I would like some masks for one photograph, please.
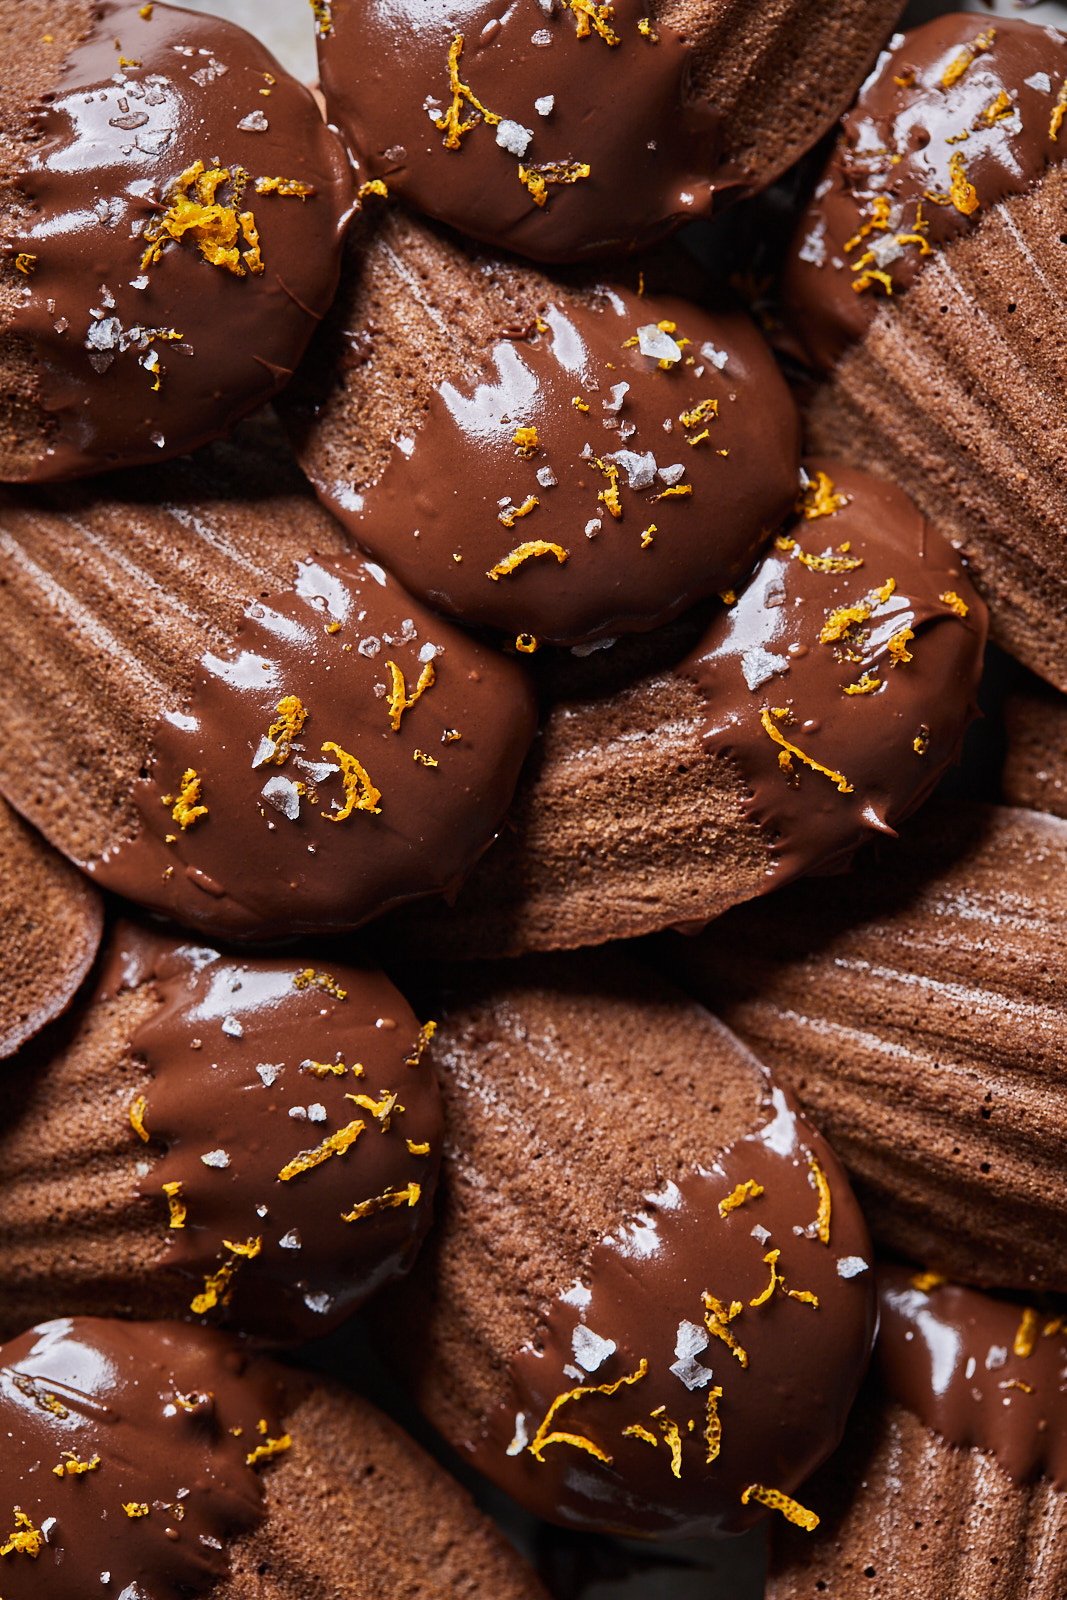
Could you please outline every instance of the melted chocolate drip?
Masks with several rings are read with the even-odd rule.
[[[723,610],[699,646],[677,670],[695,681],[706,699],[705,748],[734,760],[751,793],[746,810],[768,835],[772,859],[765,886],[769,889],[807,871],[840,869],[871,833],[889,833],[923,801],[953,758],[973,715],[986,635],[986,611],[950,546],[899,488],[835,462],[814,460],[805,465],[814,485],[826,480],[822,505],[845,496],[846,503],[811,519],[803,514],[769,552],[734,606]]]
[[[41,140],[32,165],[18,180],[37,213],[31,227],[7,246],[27,271],[25,301],[11,321],[12,332],[31,341],[38,357],[41,403],[57,422],[33,478],[65,477],[183,452],[221,433],[284,385],[337,287],[342,237],[352,203],[350,172],[338,139],[323,123],[312,97],[254,38],[229,22],[157,3],[150,7],[104,0],[86,41],[72,53],[38,121]],[[158,237],[158,260],[145,258]]]
[[[879,1270],[881,1319],[876,1359],[889,1394],[953,1446],[990,1452],[1017,1485],[1044,1474],[1060,1490],[1067,1488],[1067,1382],[1064,1377],[1066,1319],[950,1284],[920,1289],[908,1268],[886,1267]]]
[[[423,210],[483,240],[545,261],[567,261],[645,245],[683,221],[710,213],[723,190],[744,187],[744,174],[719,160],[719,119],[687,97],[691,50],[670,27],[650,21],[638,0],[559,7],[521,0],[505,12],[480,0],[445,10],[417,0],[396,4],[375,0],[332,0],[320,7],[319,63],[329,113],[347,139],[360,181],[379,180]],[[470,94],[456,94],[456,129],[439,127],[452,106],[450,50],[457,80]]]
[[[1067,99],[1067,34],[1019,20],[956,13],[894,37],[843,123],[838,145],[800,227],[782,290],[792,323],[815,363],[829,369],[850,342],[862,337],[879,307],[910,286],[933,251],[978,223],[991,205],[1031,187],[1048,162],[1067,157]]]
[[[215,936],[264,939],[357,926],[396,904],[455,885],[484,850],[502,820],[536,723],[532,694],[521,668],[424,611],[377,566],[347,557],[331,563],[302,562],[292,592],[250,604],[232,651],[202,657],[188,709],[165,718],[155,731],[153,772],[134,789],[142,824],[137,835],[86,866],[98,883]],[[296,717],[290,737],[281,730],[283,702]],[[191,772],[200,784],[195,798],[185,780]],[[389,663],[403,676],[400,692]]]
[[[833,1153],[781,1090],[774,1089],[765,1127],[728,1148],[708,1171],[695,1171],[647,1200],[647,1209],[596,1245],[583,1280],[557,1299],[535,1340],[518,1352],[509,1366],[513,1399],[485,1420],[481,1436],[469,1446],[475,1465],[529,1508],[568,1527],[671,1538],[738,1533],[767,1514],[767,1501],[745,1492],[756,1486],[790,1496],[840,1440],[848,1411],[866,1366],[875,1327],[875,1299],[869,1239],[860,1211]],[[829,1188],[828,1241],[819,1232],[820,1201],[813,1157]],[[705,1290],[724,1308],[728,1340],[710,1331]],[[584,1391],[548,1414],[558,1397],[580,1388]],[[819,1305],[788,1292],[815,1295]]]
[[[209,1589],[227,1570],[225,1539],[256,1524],[263,1516],[263,1494],[250,1454],[260,1448],[270,1460],[271,1442],[284,1440],[288,1376],[221,1334],[173,1323],[135,1323],[81,1318],[46,1323],[0,1348],[0,1425],[6,1444],[0,1460],[0,1574],[5,1600],[34,1600],[61,1594],[69,1600],[96,1594],[152,1600],[172,1600]]]
[[[749,319],[730,307],[712,315],[688,302],[610,288],[596,305],[545,306],[538,329],[498,342],[486,367],[463,384],[442,383],[415,438],[400,441],[378,486],[361,496],[343,484],[317,484],[321,496],[358,541],[428,603],[460,618],[563,644],[663,624],[695,601],[735,586],[793,505],[800,437],[795,407],[768,351]],[[536,551],[503,573],[499,566],[532,542]]]
[[[191,1309],[209,1281],[230,1263],[234,1271],[208,1295],[202,1312],[260,1336],[292,1342],[321,1335],[410,1265],[430,1223],[441,1150],[442,1117],[437,1083],[415,1015],[383,974],[332,962],[321,972],[292,959],[240,960],[120,923],[111,942],[97,998],[150,983],[161,1006],[133,1035],[128,1048],[147,1070],[139,1118],[152,1143],[167,1147],[141,1188],[154,1203],[171,1248],[168,1263],[188,1278]],[[255,1250],[252,1256],[234,1253],[227,1241]]]

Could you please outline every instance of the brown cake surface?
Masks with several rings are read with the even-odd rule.
[[[449,16],[414,5],[390,8],[348,0],[331,0],[317,8],[320,71],[330,113],[352,150],[359,178],[398,191],[414,204],[476,236],[545,260],[572,260],[633,248],[770,182],[814,144],[852,94],[902,8],[898,0],[768,0],[764,4],[663,0],[644,13],[635,0],[546,8],[524,0],[501,19],[486,4]]]
[[[13,68],[0,109],[1,233],[5,249],[0,310],[7,361],[0,475],[7,480],[72,476],[184,451],[221,434],[286,382],[335,289],[344,227],[352,206],[351,177],[340,145],[309,95],[250,34],[226,21],[161,3],[148,8],[126,0],[56,5],[6,5],[0,19]]]
[[[774,1508],[808,1519],[790,1497],[837,1436],[864,1364],[870,1283],[865,1227],[831,1151],[794,1113],[754,1059],[708,1015],[617,953],[462,969],[439,1001],[438,1067],[447,1119],[438,1224],[409,1282],[377,1302],[388,1355],[429,1417],[454,1447],[527,1507],[563,1525],[665,1537],[738,1531]],[[393,1330],[419,1320],[418,1340],[397,1340]],[[762,1402],[769,1382],[777,1399],[770,1410]]]
[[[1015,1287],[1067,1288],[1061,1173],[1065,1106],[1063,989],[1067,826],[1057,819],[1024,811],[955,803],[935,806],[851,878],[793,886],[772,902],[741,908],[694,940],[675,940],[666,956],[671,968],[785,1080],[840,1154],[866,1203],[873,1232],[882,1243],[967,1281]]]
[[[0,1229],[9,1266],[0,1327],[5,1334],[43,1318],[71,1313],[205,1318],[283,1345],[321,1336],[411,1262],[431,1219],[441,1136],[440,1104],[424,1031],[395,987],[371,968],[332,961],[328,969],[308,966],[305,957],[237,958],[122,922],[109,934],[95,991],[9,1063],[0,1078],[0,1183],[4,1196]]]
[[[811,1486],[826,1505],[834,1498],[815,1542],[786,1531],[777,1538],[767,1590],[768,1600],[814,1600],[826,1594],[841,1600],[1025,1600],[1058,1600],[1067,1579],[1062,1556],[1067,1514],[1063,1495],[1044,1479],[1017,1487],[989,1456],[975,1450],[960,1450],[940,1439],[903,1406],[859,1401],[845,1444]]]
[[[54,86],[66,54],[81,42],[90,25],[91,0],[30,0],[24,4],[4,4],[0,20],[7,64],[0,99],[0,217],[6,234],[26,224],[30,214],[26,197],[14,182],[31,157],[35,142],[32,129],[33,110],[40,97]],[[0,332],[0,459],[5,479],[29,475],[46,446],[50,425],[41,410],[36,369],[32,354],[24,341]],[[0,264],[0,316],[6,328],[23,298],[25,283],[11,259]]]
[[[402,1600],[456,1600],[547,1600],[544,1589],[504,1535],[479,1511],[459,1483],[435,1463],[398,1426],[367,1402],[336,1385],[318,1382],[288,1420],[294,1444],[265,1481],[266,1515],[258,1530],[232,1543],[229,1575],[213,1592],[219,1600],[349,1600],[379,1600],[386,1595]]]
[[[95,890],[5,804],[0,802],[0,964],[4,977],[4,1004],[0,1024],[0,1057],[10,1055],[68,1006],[95,959],[103,928],[103,908]]]
[[[417,916],[401,912],[388,921],[387,936],[393,950],[410,949],[431,957],[449,953],[480,958],[601,943],[683,922],[704,920],[761,891],[769,865],[768,846],[745,813],[746,788],[736,770],[725,760],[708,761],[702,745],[703,706],[699,691],[671,672],[660,670],[604,694],[572,693],[552,706],[543,720],[502,832],[451,906],[425,906]]]
[[[1004,797],[1009,804],[1059,816],[1067,816],[1067,697],[1035,678],[1020,685],[1010,693],[1005,708],[1007,745],[1002,775]]]

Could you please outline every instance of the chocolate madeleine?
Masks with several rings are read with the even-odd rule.
[[[6,735],[0,759],[0,792],[101,885],[216,936],[268,938],[358,925],[396,903],[454,885],[481,853],[501,822],[534,727],[532,696],[520,667],[430,614],[376,565],[353,557],[341,529],[315,502],[276,432],[263,422],[185,462],[79,485],[7,491],[0,505],[0,711]]]
[[[187,451],[222,433],[284,385],[336,289],[344,229],[352,206],[351,177],[340,142],[322,120],[312,97],[252,36],[227,21],[159,3],[144,7],[134,0],[3,0],[0,20],[7,56],[0,116],[0,479],[62,478]]]
[[[765,1059],[836,1148],[857,1186],[877,1241],[968,1282],[1017,1288],[1067,1289],[1067,1231],[1062,1188],[1063,1128],[1067,1119],[1067,1040],[1062,999],[1067,966],[1067,822],[1030,812],[954,802],[930,808],[901,841],[832,890],[814,883],[794,886],[771,905],[742,907],[693,941],[675,940],[667,957],[674,972]]]
[[[466,1493],[390,1421],[351,1392],[276,1365],[219,1333],[163,1322],[132,1324],[92,1318],[65,1318],[33,1329],[0,1347],[0,1417],[7,1442],[0,1468],[0,1498],[9,1512],[0,1557],[5,1596],[22,1600],[63,1593],[64,1600],[88,1600],[102,1593],[162,1600],[209,1592],[219,1600],[324,1600],[327,1595],[367,1600],[384,1595],[483,1596],[489,1600],[546,1600],[542,1588],[507,1542],[476,1510]]]
[[[6,1262],[0,1334],[67,1312],[208,1319],[272,1341],[292,1344],[328,1331],[391,1278],[407,1270],[430,1223],[441,1143],[441,1104],[427,1048],[434,1027],[423,1028],[392,983],[374,970],[331,961],[326,969],[300,958],[246,959],[121,923],[109,935],[95,989],[61,1024],[43,1033],[0,1073],[0,1243]]]
[[[900,1600],[904,1596],[948,1600],[1059,1600],[1067,1586],[1067,1431],[1063,1414],[1063,1319],[953,1286],[930,1286],[930,1278],[898,1267],[880,1271],[881,1324],[874,1365],[874,1382],[852,1415],[845,1444],[816,1480],[832,1507],[815,1536],[800,1541],[787,1529],[775,1527],[768,1600],[809,1600],[826,1593],[838,1600]]]
[[[899,0],[745,0],[740,4],[667,0],[646,10],[634,0],[597,5],[596,0],[523,0],[502,17],[484,3],[462,13],[434,13],[417,3],[389,7],[365,0],[315,0],[321,78],[331,119],[342,129],[364,187],[387,189],[472,235],[539,259],[562,261],[632,249],[769,183],[814,144],[850,98],[902,8]]]
[[[800,446],[796,408],[759,332],[727,294],[708,310],[674,295],[637,294],[620,285],[574,285],[503,257],[485,255],[431,226],[394,213],[349,256],[342,295],[283,409],[301,459],[320,495],[359,543],[426,602],[465,621],[501,628],[528,650],[538,643],[575,643],[661,625],[695,602],[736,586],[793,507]]]
[[[442,982],[437,1056],[447,1126],[438,1222],[406,1286],[376,1302],[389,1355],[416,1399],[454,1448],[528,1508],[568,1527],[670,1538],[739,1531],[773,1510],[812,1526],[818,1515],[792,1498],[809,1472],[834,1448],[862,1373],[873,1328],[873,1294],[866,1227],[834,1155],[752,1056],[720,1024],[673,989],[615,953],[462,969]],[[396,1328],[417,1326],[418,1339],[396,1338]]]
[[[341,296],[283,408],[301,459],[322,499],[363,547],[428,604],[466,621],[503,629],[530,651],[538,642],[573,644],[661,625],[691,605],[737,585],[793,508],[801,447],[796,409],[764,339],[728,294],[708,310],[675,294],[634,293],[621,285],[572,285],[505,258],[481,254],[441,231],[394,212],[350,252]]]
[[[4,1002],[0,1012],[0,1059],[9,1055],[66,1009],[93,964],[103,929],[103,907],[95,890],[3,802],[0,800],[0,967],[4,981]]]
[[[991,611],[992,634],[1009,652],[1062,689],[1067,687],[1067,575],[1063,564],[1062,401],[1067,372],[1061,338],[1067,94],[1067,34],[1026,21],[959,14],[941,17],[896,39],[842,124],[841,137],[798,234],[783,288],[791,326],[830,377],[809,408],[812,445],[900,483],[966,558]]]
[[[844,866],[865,839],[891,831],[923,801],[954,756],[973,710],[984,645],[985,613],[953,551],[902,492],[862,473],[819,460],[808,462],[796,520],[774,544],[746,586],[677,665],[613,676],[610,651],[595,655],[588,688],[577,671],[551,701],[503,833],[451,906],[401,917],[389,935],[399,948],[464,957],[591,944],[684,924],[699,924],[802,873]]]

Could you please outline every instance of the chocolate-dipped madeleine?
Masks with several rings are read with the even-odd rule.
[[[0,1008],[0,1058],[8,1056],[66,1009],[89,971],[97,951],[103,929],[102,901],[89,883],[0,800],[0,970],[3,974],[3,1004]]]
[[[0,13],[8,61],[0,124],[4,163],[0,214],[0,479],[15,480],[65,477],[183,452],[227,431],[237,418],[269,398],[289,377],[336,287],[344,228],[352,207],[351,175],[340,142],[323,121],[312,96],[251,35],[228,21],[161,3],[140,6],[135,0],[4,0]]]
[[[830,377],[809,408],[812,447],[843,456],[900,484],[967,558],[977,587],[990,604],[993,638],[1059,688],[1067,688],[1067,571],[1063,562],[1062,395],[1067,376],[1061,337],[1065,280],[1062,266],[1067,104],[1067,34],[1020,20],[958,12],[896,37],[842,123],[840,139],[799,231],[785,278],[784,296],[792,329]]]
[[[828,893],[814,883],[794,885],[771,904],[741,907],[694,940],[675,940],[667,958],[673,971],[766,1060],[833,1144],[857,1186],[877,1241],[968,1282],[1024,1289],[1067,1290],[1067,1220],[1063,1204],[1063,1131],[1067,1121],[1067,1025],[1063,1001],[1067,970],[1067,822],[1030,812],[954,802],[930,807],[901,841]]]
[[[6,734],[0,758],[0,792],[101,885],[216,936],[268,938],[358,925],[398,902],[453,886],[488,844],[505,811],[534,726],[532,696],[520,667],[429,613],[377,565],[354,557],[339,526],[317,506],[276,432],[259,423],[183,462],[76,485],[7,491],[0,506],[0,711]]]
[[[342,292],[282,409],[304,466],[321,497],[362,547],[426,603],[460,619],[501,629],[530,649],[535,642],[575,644],[663,624],[693,603],[736,587],[793,508],[800,451],[797,411],[763,337],[729,294],[707,308],[675,295],[635,293],[620,285],[574,285],[507,258],[479,252],[426,223],[393,212],[348,253]]]
[[[645,9],[633,0],[598,5],[595,0],[522,0],[502,17],[485,4],[436,12],[422,0],[389,7],[364,0],[315,0],[321,78],[330,116],[342,130],[364,187],[389,190],[472,235],[539,259],[564,261],[636,247],[771,182],[816,142],[851,96],[903,7],[898,0],[744,0],[739,5],[672,0]]]
[[[342,1595],[357,1600],[408,1594],[451,1600],[460,1594],[491,1600],[545,1600],[544,1591],[507,1542],[476,1510],[466,1493],[389,1420],[348,1390],[276,1365],[217,1332],[164,1322],[133,1324],[94,1318],[64,1318],[32,1329],[0,1347],[0,1421],[6,1442],[0,1467],[0,1500],[6,1508],[0,1570],[9,1600],[95,1600],[101,1594],[164,1600],[209,1592],[218,1600],[309,1600]]]
[[[94,990],[61,1024],[43,1033],[0,1072],[0,1244],[6,1261],[0,1335],[50,1316],[71,1313],[207,1318],[273,1341],[295,1343],[328,1331],[389,1279],[407,1270],[430,1223],[441,1143],[441,1104],[427,1046],[431,1037],[390,982],[372,969],[331,961],[327,970],[297,957],[247,959],[120,922],[109,935]]]
[[[874,1323],[867,1228],[832,1152],[750,1054],[712,1017],[618,953],[468,968],[443,979],[437,1052],[446,1127],[438,1222],[406,1286],[377,1301],[390,1360],[451,1446],[531,1510],[570,1527],[669,1538],[740,1531],[772,1510],[812,1527],[818,1512],[794,1499],[806,1475],[834,1448],[865,1364]],[[393,1330],[418,1324],[419,1339],[396,1339]]]
[[[481,956],[591,944],[680,924],[701,923],[800,874],[844,866],[862,841],[893,830],[927,795],[954,756],[973,711],[985,635],[985,613],[952,549],[899,489],[852,469],[810,460],[796,520],[774,544],[751,579],[680,662],[635,673],[612,675],[610,649],[594,656],[607,690],[578,673],[551,701],[504,830],[450,908],[426,907],[397,919],[396,948]]]
[[[879,1271],[881,1320],[872,1384],[852,1415],[844,1446],[814,1481],[826,1497],[828,1513],[815,1536],[800,1541],[786,1528],[774,1528],[768,1600],[814,1600],[823,1593],[844,1600],[1058,1600],[1067,1588],[1067,1423],[1063,1413],[1064,1318],[937,1281],[933,1276],[894,1266]]]

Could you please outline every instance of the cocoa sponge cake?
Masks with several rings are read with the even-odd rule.
[[[418,917],[402,916],[391,936],[400,948],[439,954],[447,937],[451,955],[489,955],[590,944],[680,924],[699,924],[802,873],[842,867],[864,840],[891,831],[926,797],[955,754],[972,712],[984,646],[985,612],[953,550],[900,490],[828,460],[808,461],[798,511],[743,589],[670,659],[626,673],[627,643],[571,661],[570,673],[549,666],[549,706],[504,831],[450,908],[420,908]]]
[[[717,0],[668,0],[646,10],[634,0],[599,5],[593,0],[522,0],[503,16],[485,4],[445,12],[414,1],[393,7],[358,0],[315,0],[320,71],[330,117],[341,128],[363,184],[400,193],[413,204],[473,235],[542,260],[566,261],[633,248],[770,182],[815,143],[850,98],[902,8],[899,0],[745,0],[739,5]]]
[[[94,961],[103,929],[103,904],[94,889],[4,803],[0,801],[0,966],[4,979],[4,1002],[0,1017],[0,1058],[11,1055],[27,1040],[67,1008]]]
[[[251,35],[227,21],[160,3],[145,6],[126,0],[4,0],[0,20],[8,66],[0,118],[2,165],[0,300],[0,476],[11,481],[69,476],[186,451],[222,433],[286,382],[336,287],[344,228],[352,206],[351,175],[341,147],[310,96]]]
[[[1067,816],[1067,697],[1036,678],[1029,678],[1012,689],[1005,706],[1006,748],[1002,779],[1004,795],[1008,803],[1060,816]]]
[[[376,564],[355,558],[339,526],[318,507],[276,432],[264,422],[192,459],[78,485],[8,491],[0,508],[1,715],[6,731],[0,789],[55,845],[111,890],[216,935],[264,938],[357,925],[397,902],[454,885],[485,848],[503,817],[535,724],[532,695],[520,667],[426,611]]]
[[[121,922],[110,933],[92,994],[9,1063],[0,1076],[0,1235],[7,1264],[0,1331],[10,1332],[42,1318],[72,1312],[206,1318],[276,1342],[293,1343],[325,1333],[411,1262],[430,1224],[441,1142],[441,1107],[428,1049],[431,1037],[390,982],[370,967],[300,958],[240,958]]]
[[[867,1229],[831,1150],[739,1042],[707,1014],[615,951],[599,955],[462,969],[443,981],[436,1044],[446,1126],[438,1223],[404,1288],[376,1302],[389,1355],[414,1396],[454,1449],[530,1509],[562,1525],[665,1538],[738,1532],[772,1511],[809,1528],[819,1519],[799,1490],[805,1476],[834,1448],[865,1364],[874,1320]],[[417,1327],[419,1338],[396,1338],[396,1329]]]
[[[1031,812],[955,802],[930,807],[902,840],[829,892],[813,883],[794,886],[770,903],[740,908],[693,941],[675,939],[665,957],[673,971],[767,1061],[833,1143],[857,1185],[877,1240],[966,1281],[1022,1289],[1067,1290],[1061,1148],[1067,1112],[1064,1012],[1067,822]]]
[[[876,1380],[852,1417],[845,1445],[819,1477],[834,1507],[813,1539],[795,1540],[790,1529],[776,1530],[767,1600],[809,1600],[826,1593],[838,1600],[899,1600],[903,1595],[945,1600],[1059,1600],[1067,1583],[1063,1384],[1063,1319],[1024,1305],[1001,1301],[897,1266],[880,1271],[881,1324],[874,1365]]]
[[[64,1318],[32,1329],[0,1347],[0,1413],[7,1442],[0,1471],[0,1496],[9,1511],[0,1558],[5,1594],[19,1600],[62,1594],[65,1600],[88,1600],[103,1593],[163,1600],[209,1592],[219,1600],[332,1600],[336,1596],[375,1600],[382,1595],[481,1596],[494,1600],[546,1600],[544,1591],[504,1538],[477,1511],[463,1490],[391,1422],[349,1391],[277,1366],[223,1335],[167,1322],[136,1324],[89,1318]]]
[[[798,234],[785,275],[784,296],[792,329],[830,379],[809,407],[812,447],[839,454],[900,484],[967,557],[977,586],[990,604],[993,637],[1020,660],[1061,688],[1067,687],[1064,617],[1067,612],[1062,543],[1064,504],[1060,470],[1064,373],[1061,330],[1067,34],[1017,19],[957,13],[897,37],[842,123],[840,137]]]
[[[504,630],[529,651],[538,643],[577,644],[661,625],[693,603],[736,587],[793,507],[801,448],[797,411],[763,337],[728,294],[707,308],[675,294],[637,293],[619,283],[567,283],[395,211],[361,233],[347,256],[341,295],[281,408],[304,466],[321,497],[361,546],[425,602],[460,619]]]

